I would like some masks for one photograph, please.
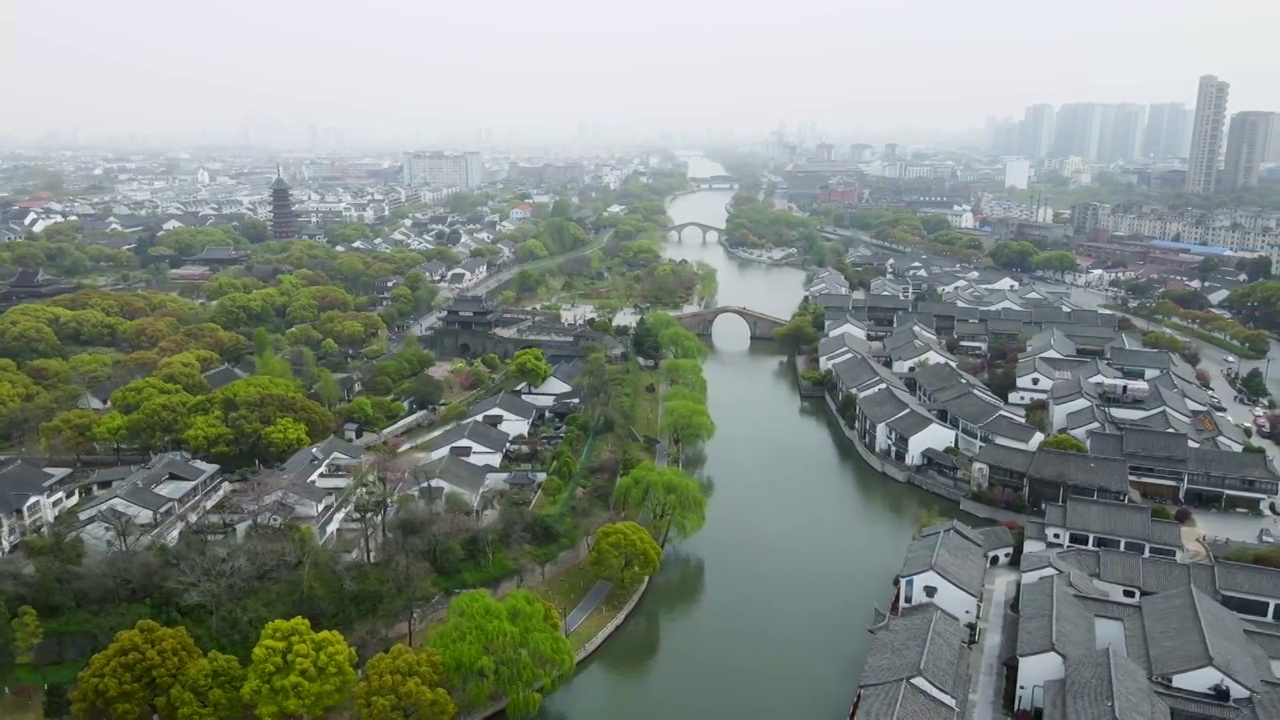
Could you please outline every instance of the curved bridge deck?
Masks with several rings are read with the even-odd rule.
[[[711,336],[712,327],[716,319],[725,314],[737,315],[745,321],[749,329],[751,339],[773,340],[775,331],[786,325],[788,321],[740,306],[722,306],[678,314],[673,316],[683,327],[700,336]]]

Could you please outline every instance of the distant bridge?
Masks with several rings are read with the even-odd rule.
[[[673,316],[684,327],[699,336],[711,336],[712,327],[716,319],[725,314],[737,315],[745,321],[749,329],[751,339],[773,340],[775,331],[786,325],[787,321],[740,306],[722,306],[678,314]]]
[[[677,241],[682,241],[683,232],[690,228],[697,228],[701,233],[703,243],[707,242],[707,233],[715,233],[717,239],[724,239],[726,230],[720,227],[698,222],[686,222],[670,226],[664,229],[664,233],[671,232],[675,233]]]
[[[691,180],[689,184],[690,189],[702,190],[719,189],[726,189],[737,190],[741,189],[741,183],[734,181]]]
[[[729,175],[716,175],[705,178],[689,178],[689,185],[691,189],[741,189],[741,181],[736,177]]]

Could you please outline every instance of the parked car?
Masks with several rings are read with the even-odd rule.
[[[1260,407],[1254,406],[1256,407],[1251,408],[1251,414],[1255,417],[1262,417],[1266,415],[1266,411]]]
[[[1215,411],[1221,413],[1225,413],[1226,409],[1225,405],[1215,398],[1209,398],[1209,406]]]
[[[1268,528],[1263,527],[1258,531],[1258,543],[1273,544],[1276,542],[1273,532]]]
[[[1231,355],[1223,355],[1223,362],[1230,364],[1234,364],[1234,363],[1238,362],[1237,358]]]

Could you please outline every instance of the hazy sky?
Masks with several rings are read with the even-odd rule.
[[[1212,72],[1231,83],[1230,110],[1280,110],[1280,3],[1273,0],[1074,0],[1052,3],[1005,0],[796,1],[652,0],[641,3],[573,0],[253,1],[186,2],[170,0],[0,0],[0,74],[9,82],[9,108],[0,114],[0,135],[40,135],[50,128],[98,133],[236,131],[248,120],[304,131],[308,122],[345,128],[349,133],[428,133],[485,125],[500,129],[575,127],[582,120],[645,128],[726,128],[754,132],[807,120],[839,133],[911,127],[955,130],[978,126],[987,115],[1018,115],[1033,102],[1194,100],[1197,76]]]

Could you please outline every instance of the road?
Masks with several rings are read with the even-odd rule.
[[[1210,373],[1212,388],[1226,407],[1228,416],[1233,423],[1252,423],[1251,406],[1234,400],[1235,392],[1227,383],[1223,370],[1229,368],[1245,372],[1256,366],[1267,373],[1267,361],[1238,360],[1234,363],[1225,363],[1224,358],[1229,354],[1225,350],[1197,339],[1188,337],[1172,329],[1136,316],[1120,313],[1130,318],[1135,325],[1142,330],[1157,330],[1175,335],[1191,343],[1200,353],[1201,359],[1200,366]],[[1097,309],[1104,303],[1111,302],[1106,294],[1095,289],[1072,287],[1071,301],[1086,308]],[[1275,395],[1280,396],[1280,380],[1268,377],[1268,386]],[[1280,344],[1273,342],[1271,353],[1280,358]],[[1261,443],[1271,456],[1276,446],[1270,443]],[[1271,371],[1273,377],[1277,371]]]

